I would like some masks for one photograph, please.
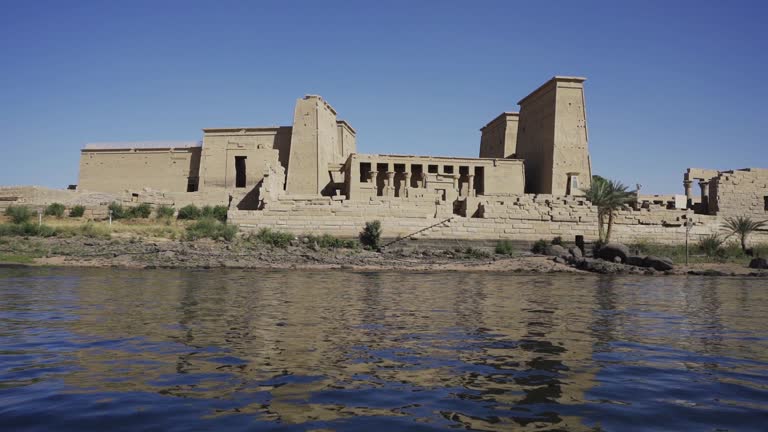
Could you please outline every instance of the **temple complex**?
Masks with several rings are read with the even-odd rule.
[[[450,157],[434,155],[358,154],[355,129],[322,97],[309,94],[296,102],[291,126],[204,128],[201,142],[88,144],[81,150],[79,182],[66,191],[30,187],[0,188],[0,207],[16,202],[34,205],[49,202],[86,205],[90,216],[102,217],[109,202],[168,204],[178,208],[187,204],[229,206],[229,221],[246,230],[267,227],[300,233],[324,233],[354,237],[367,220],[381,219],[386,235],[454,239],[498,239],[533,240],[555,236],[583,235],[587,239],[597,238],[597,209],[582,196],[592,180],[583,77],[555,76],[519,101],[519,111],[504,111],[480,129],[479,157]],[[689,168],[683,177],[684,194],[642,195],[638,189],[636,202],[618,213],[613,236],[624,241],[641,240],[681,243],[687,221],[693,222],[692,234],[699,237],[718,231],[724,217],[746,215],[760,220],[768,218],[768,170],[754,168],[726,171]]]

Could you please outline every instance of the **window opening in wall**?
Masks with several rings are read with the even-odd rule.
[[[578,175],[569,174],[568,179],[566,194],[571,195],[577,192],[580,188],[580,186],[579,182]]]
[[[428,173],[438,173],[438,165],[428,165]]]
[[[369,177],[369,173],[371,172],[371,163],[367,162],[361,162],[360,165],[360,182],[363,183],[367,182]]]
[[[397,173],[404,173],[405,171],[405,164],[394,164],[394,171]]]
[[[767,211],[768,211],[768,196],[765,196],[764,199],[764,210]]]
[[[484,195],[484,167],[475,167],[474,172],[475,176],[474,181],[474,188],[477,195]]]
[[[412,174],[411,179],[411,183],[410,187],[419,187],[423,172],[423,166],[420,164],[411,164],[411,171]]]
[[[467,166],[460,166],[459,169],[459,174],[463,176],[465,176],[469,174],[469,167]]]
[[[235,177],[235,188],[246,188],[246,156],[235,156],[235,168],[236,172]]]
[[[443,172],[446,174],[453,174],[454,172],[454,167],[451,165],[445,165],[443,168]]]

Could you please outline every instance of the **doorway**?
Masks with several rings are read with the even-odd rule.
[[[235,188],[246,188],[246,156],[235,156],[235,168],[236,172],[235,179]]]

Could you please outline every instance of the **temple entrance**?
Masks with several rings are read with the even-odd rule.
[[[246,188],[246,156],[235,156],[235,172],[236,170],[235,179],[235,188]]]

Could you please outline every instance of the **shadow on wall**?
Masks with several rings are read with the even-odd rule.
[[[236,204],[237,210],[260,210],[260,199],[259,192],[263,183],[263,180],[261,180],[247,193],[243,196],[241,200]]]

